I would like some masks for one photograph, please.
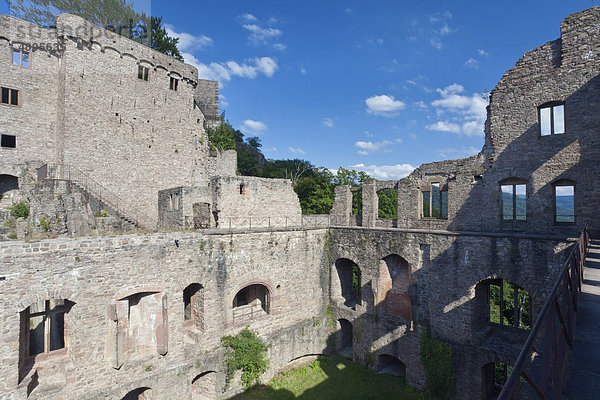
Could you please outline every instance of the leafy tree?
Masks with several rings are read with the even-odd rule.
[[[247,144],[255,149],[258,149],[263,146],[262,145],[260,138],[256,136],[252,136],[254,137],[247,138],[246,141]]]
[[[373,179],[366,173],[362,171],[350,170],[346,169],[340,166],[337,172],[333,179],[334,185],[342,185],[359,186],[363,183]]]
[[[179,38],[174,38],[169,36],[166,30],[162,25],[162,17],[151,17],[151,29],[152,27],[151,36],[150,47],[176,59],[184,61],[183,57],[180,52],[177,46],[179,42]]]
[[[397,211],[398,191],[395,189],[384,189],[378,192],[378,217],[386,219],[397,219]]]
[[[269,361],[267,357],[267,350],[270,346],[258,337],[257,333],[245,327],[236,336],[229,335],[221,338],[222,346],[226,348],[225,362],[226,366],[226,386],[228,386],[236,371],[241,369],[242,373],[241,377],[244,388],[248,389],[255,384],[260,383],[260,379],[263,373],[267,371],[269,367]]]
[[[237,141],[239,136],[243,137],[242,133],[233,129],[233,127],[228,122],[223,122],[214,128],[208,128],[207,130],[208,140],[209,138],[210,149],[215,150],[235,150]]]
[[[162,17],[149,17],[144,13],[139,13],[134,10],[133,3],[126,0],[6,0],[8,6],[12,16],[31,22],[44,27],[56,27],[56,18],[59,13],[68,13],[77,15],[91,22],[108,30],[137,41],[183,62],[183,58],[177,46],[179,39],[170,37],[162,25]]]

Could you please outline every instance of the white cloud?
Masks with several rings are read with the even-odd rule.
[[[439,32],[441,36],[444,36],[452,32],[452,31],[447,24],[443,24],[445,25],[441,27],[443,28],[440,28]]]
[[[372,154],[378,152],[388,152],[392,151],[387,147],[392,146],[393,142],[386,140],[378,142],[366,141],[358,141],[353,145],[359,149],[358,154],[363,155],[367,155]]]
[[[307,71],[305,67],[301,66],[300,68],[300,72],[302,75],[306,75],[307,73]]]
[[[270,148],[263,148],[261,149],[263,153],[266,152],[276,152],[277,150],[277,148],[276,147],[272,147]]]
[[[469,58],[464,64],[465,67],[473,68],[474,69],[478,69],[479,67],[479,61],[473,58]]]
[[[395,100],[394,96],[382,95],[377,95],[367,98],[365,101],[367,108],[367,112],[371,114],[385,116],[390,117],[395,116],[397,112],[405,107],[405,103],[399,100]]]
[[[251,43],[256,44],[265,44],[271,39],[278,37],[282,35],[282,31],[276,28],[263,28],[256,24],[244,24],[242,27],[250,32],[248,39]]]
[[[484,125],[487,114],[486,108],[489,101],[480,94],[475,93],[470,96],[462,94],[465,88],[461,85],[455,83],[442,89],[436,89],[441,98],[430,103],[436,110],[438,116],[450,114],[452,120],[438,121],[425,127],[428,129],[436,131],[449,132],[471,136],[483,136],[484,132]]]
[[[195,66],[198,70],[199,79],[217,80],[222,84],[231,80],[235,76],[253,79],[261,73],[268,77],[272,77],[279,67],[274,59],[267,57],[255,58],[248,63],[240,64],[234,61],[229,61],[222,63],[215,62],[208,64],[201,63],[192,53],[182,52],[185,62]]]
[[[251,22],[258,21],[258,18],[252,14],[248,13],[241,15],[240,18],[247,22]]]
[[[405,177],[411,173],[414,169],[416,168],[409,164],[383,165],[380,166],[376,165],[370,165],[366,166],[365,164],[361,163],[359,164],[353,165],[349,168],[359,171],[363,171],[367,173],[372,177],[379,180],[394,180],[401,179]]]
[[[416,108],[423,109],[423,110],[428,109],[428,106],[422,101],[418,101],[414,103],[414,105]]]
[[[305,155],[305,153],[302,149],[298,148],[294,148],[290,146],[288,149],[291,153],[296,154]]]
[[[287,49],[287,46],[285,44],[279,43],[275,43],[273,46],[276,50],[283,51]]]
[[[267,130],[267,126],[264,122],[260,121],[255,121],[250,119],[246,119],[248,120],[245,120],[240,128],[242,132],[251,134],[258,135],[262,133]]]
[[[209,37],[204,35],[196,36],[188,33],[182,32],[176,32],[174,26],[170,24],[164,24],[164,27],[168,35],[179,39],[178,47],[181,52],[188,52],[196,50],[201,50],[206,47],[213,46],[213,40]]]
[[[255,58],[254,60],[259,71],[261,71],[264,75],[268,77],[272,77],[277,70],[278,66],[276,62],[273,58],[269,57],[262,57],[260,58]]]
[[[460,126],[456,124],[444,121],[438,121],[438,122],[426,126],[426,129],[431,130],[444,132],[461,133]]]
[[[332,119],[327,117],[325,119],[324,117],[322,124],[326,127],[330,127],[330,128],[334,126],[334,123]]]
[[[486,51],[482,49],[478,49],[477,51],[480,56],[487,56],[489,55]]]

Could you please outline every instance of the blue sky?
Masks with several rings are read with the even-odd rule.
[[[378,179],[395,179],[405,175],[421,163],[472,155],[482,149],[486,99],[482,94],[492,90],[505,71],[513,66],[523,53],[560,36],[560,22],[568,15],[592,6],[591,0],[553,1],[408,1],[262,0],[180,1],[142,0],[135,4],[161,17],[172,34],[180,37],[180,47],[187,61],[199,68],[200,77],[220,81],[221,107],[231,124],[249,136],[257,135],[261,138],[265,155],[269,158],[304,158],[319,166],[335,169],[340,166],[365,170]]]

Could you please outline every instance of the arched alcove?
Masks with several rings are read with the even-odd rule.
[[[202,373],[198,375],[192,380],[191,387],[191,400],[212,400],[216,399],[217,393],[217,375],[215,371],[208,371]]]
[[[382,354],[378,356],[377,363],[377,370],[379,374],[388,374],[396,376],[402,377],[406,376],[406,365],[400,360],[396,357],[386,354]]]
[[[123,400],[151,400],[152,398],[152,391],[150,388],[146,387],[141,387],[143,388],[138,388],[131,391],[126,394],[122,399]]]
[[[18,179],[17,177],[12,175],[0,174],[0,196],[1,198],[2,194],[11,190],[14,190],[19,188]]]
[[[337,326],[338,329],[336,333],[336,349],[337,353],[347,358],[352,359],[353,353],[353,328],[352,323],[345,319],[339,319]]]
[[[378,309],[381,314],[393,317],[399,317],[409,321],[411,320],[411,300],[408,294],[408,288],[410,284],[411,275],[409,263],[398,255],[392,254],[383,258],[380,262],[378,282]]]
[[[251,321],[252,320],[270,314],[270,300],[271,296],[269,288],[267,286],[260,284],[251,284],[239,290],[234,297],[232,306],[233,308],[233,320],[234,324]]]

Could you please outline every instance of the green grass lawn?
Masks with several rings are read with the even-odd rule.
[[[419,392],[405,384],[404,378],[388,375],[380,375],[347,359],[336,357],[323,357],[306,365],[276,376],[269,384],[257,386],[243,393],[232,398],[236,400],[289,400],[293,399],[312,400],[324,400],[365,399],[380,400],[391,399],[414,400],[427,400],[431,399],[426,393]]]

